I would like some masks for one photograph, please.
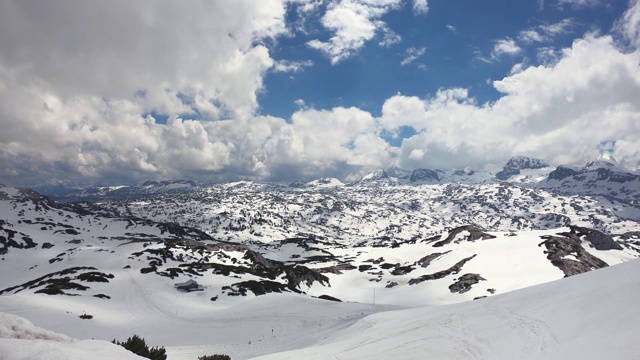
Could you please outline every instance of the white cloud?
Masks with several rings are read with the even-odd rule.
[[[574,20],[567,18],[556,23],[540,25],[536,27],[521,31],[518,36],[518,39],[526,43],[545,42],[549,42],[559,35],[569,32],[571,28],[575,26]]]
[[[630,6],[625,12],[621,18],[617,21],[615,25],[615,29],[624,36],[627,41],[631,44],[637,48],[640,48],[640,0],[630,0]]]
[[[416,60],[425,54],[427,48],[423,47],[418,48],[414,47],[411,47],[406,50],[404,59],[400,62],[401,66],[404,66],[409,64]]]
[[[413,0],[413,10],[415,14],[427,14],[429,9],[428,2],[428,0]]]
[[[559,61],[562,57],[562,53],[556,49],[552,47],[542,47],[537,49],[537,53],[536,57],[538,62],[546,66],[551,66]]]
[[[311,60],[298,61],[284,60],[276,61],[273,67],[273,71],[278,72],[299,72],[304,70],[304,68],[313,66],[313,61]]]
[[[217,171],[232,165],[237,144],[215,132],[216,126],[206,122],[179,120],[175,115],[216,120],[230,117],[246,124],[258,108],[257,95],[262,90],[264,74],[274,64],[264,43],[287,33],[284,21],[285,3],[279,0],[253,1],[236,1],[232,3],[200,2],[187,6],[174,2],[133,3],[128,1],[81,2],[63,0],[35,5],[19,1],[0,2],[0,85],[0,160],[3,164],[0,176],[27,182],[40,178],[133,179],[143,177],[187,176],[191,171]],[[153,118],[142,115],[151,113],[171,115],[175,120],[166,125],[156,124]]]
[[[492,53],[492,58],[498,58],[505,55],[513,56],[519,54],[522,50],[515,42],[512,38],[507,38],[505,39],[497,40],[494,45]]]
[[[568,32],[571,28],[575,26],[575,20],[568,18],[560,21],[556,23],[543,25],[539,26],[540,30],[546,35],[550,37],[554,37]]]
[[[494,83],[495,88],[504,95],[494,103],[477,105],[464,89],[440,90],[435,97],[423,100],[413,97],[395,96],[385,101],[380,122],[384,129],[392,132],[402,126],[412,126],[417,134],[403,141],[398,165],[405,168],[428,167],[463,167],[469,164],[501,164],[511,155],[516,153],[542,157],[553,163],[583,164],[598,155],[600,143],[616,139],[613,155],[628,164],[637,162],[640,157],[640,141],[636,135],[640,132],[640,69],[637,65],[640,61],[640,51],[626,53],[617,48],[610,36],[598,37],[591,35],[574,43],[572,47],[563,50],[558,61],[552,64],[518,69],[511,75]]]
[[[7,69],[30,69],[21,72],[24,82],[36,83],[55,90],[65,100],[80,94],[114,98],[129,98],[135,93],[143,94],[149,111],[172,113],[186,113],[201,112],[211,116],[234,117],[250,115],[257,107],[255,93],[261,90],[263,73],[274,64],[266,48],[259,43],[286,33],[284,21],[285,7],[281,0],[266,0],[256,7],[253,1],[237,1],[231,6],[217,2],[199,3],[188,6],[172,2],[132,3],[128,1],[116,0],[104,3],[63,1],[41,3],[37,7],[20,1],[5,1],[0,6],[0,31],[5,35],[0,40],[0,64]]]
[[[321,51],[330,57],[332,64],[335,64],[354,55],[360,49],[364,46],[366,42],[372,39],[380,32],[392,34],[384,21],[379,19],[390,10],[400,7],[401,0],[366,0],[362,1],[350,0],[340,0],[329,4],[326,12],[321,19],[322,25],[334,35],[327,41],[322,41],[315,39],[307,42],[308,46]],[[386,46],[390,42],[382,40],[381,44]]]
[[[402,38],[401,36],[394,32],[386,26],[385,25],[382,29],[383,37],[382,41],[379,42],[379,45],[383,47],[390,47],[390,46],[398,43],[401,42]]]
[[[522,41],[529,43],[538,42],[542,42],[546,40],[546,37],[541,34],[537,31],[533,29],[528,29],[530,30],[524,30],[520,32],[518,38]]]
[[[211,181],[244,178],[280,180],[294,177],[341,176],[368,168],[383,167],[393,162],[404,168],[428,167],[459,168],[503,163],[512,154],[536,155],[554,163],[583,163],[596,156],[601,142],[615,140],[612,154],[624,164],[640,161],[640,50],[618,49],[612,37],[589,35],[565,49],[546,48],[538,53],[539,66],[515,65],[511,74],[493,84],[502,95],[495,103],[478,104],[464,88],[443,89],[426,98],[398,95],[384,101],[380,118],[358,108],[315,109],[298,100],[299,109],[288,119],[255,115],[265,73],[280,66],[294,71],[293,63],[273,61],[265,44],[289,33],[284,23],[285,4],[274,0],[201,3],[186,8],[173,2],[134,3],[116,0],[106,3],[66,2],[0,2],[0,151],[0,180],[23,185],[48,179],[129,181],[152,178],[191,178]],[[637,1],[615,26],[632,44],[637,38]],[[395,148],[383,140],[382,135],[398,133],[403,125],[412,127],[417,133]],[[496,54],[518,54],[519,48],[513,39],[495,43]],[[383,12],[392,5],[389,1],[370,0],[360,3]],[[166,125],[155,122],[151,112],[171,115]],[[189,19],[174,26],[176,19]],[[377,23],[374,33],[383,28]]]
[[[558,3],[560,5],[569,5],[577,7],[593,7],[597,5],[599,5],[601,0],[559,0]]]
[[[453,25],[448,25],[450,24],[446,25],[446,27],[449,31],[454,32],[458,31],[457,30],[457,28]]]

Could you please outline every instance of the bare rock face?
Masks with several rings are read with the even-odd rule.
[[[577,175],[579,172],[576,170],[566,166],[558,166],[556,169],[549,173],[548,178],[550,180],[562,180],[571,176]]]
[[[452,274],[456,274],[460,272],[465,263],[469,261],[474,258],[478,254],[475,254],[467,258],[461,260],[455,264],[449,269],[440,271],[432,274],[423,275],[417,278],[409,280],[408,284],[412,285],[420,283],[424,281],[431,280],[440,279]]]
[[[621,245],[615,241],[612,237],[597,230],[576,226],[569,225],[570,230],[570,234],[563,233],[562,235],[578,240],[580,240],[584,235],[584,239],[588,241],[593,245],[595,249],[600,250],[613,250],[611,249],[619,250],[623,249]]]
[[[437,242],[432,246],[436,247],[440,247],[450,243],[455,239],[458,234],[464,231],[468,231],[469,235],[464,238],[465,241],[469,241],[484,240],[495,238],[496,236],[487,233],[481,228],[477,226],[471,225],[464,225],[466,226],[457,227],[450,231],[448,237],[445,239]]]
[[[440,179],[437,171],[432,170],[428,169],[415,169],[410,176],[409,180],[412,182],[438,182]]]
[[[553,265],[562,270],[566,277],[576,275],[596,269],[607,267],[608,264],[587,252],[581,245],[581,241],[574,238],[547,235],[540,237],[545,240],[539,246],[545,245],[546,249],[547,257]]]
[[[433,253],[425,256],[418,260],[415,264],[416,265],[420,264],[419,265],[424,268],[428,267],[432,261],[438,258],[451,252],[451,250],[449,250],[443,253]]]
[[[481,281],[487,281],[483,277],[478,274],[471,273],[467,273],[458,278],[455,283],[449,286],[449,290],[453,293],[458,293],[462,294],[472,289],[472,285],[476,284]]]

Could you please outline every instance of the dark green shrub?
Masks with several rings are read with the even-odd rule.
[[[230,356],[221,354],[216,354],[212,355],[205,355],[198,358],[198,360],[229,360],[231,359]]]
[[[166,360],[167,358],[166,351],[164,347],[157,347],[149,348],[146,344],[144,339],[134,334],[133,336],[128,338],[126,342],[119,342],[114,339],[112,343],[119,345],[132,352],[138,355],[149,359],[156,360]]]

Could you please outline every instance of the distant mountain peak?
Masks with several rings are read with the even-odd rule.
[[[618,165],[618,163],[616,159],[609,153],[603,153],[594,160],[589,162],[585,165],[585,169],[600,168],[605,168],[614,167]]]
[[[440,178],[437,171],[428,169],[415,169],[410,176],[409,180],[412,182],[434,181],[436,182],[440,180]]]
[[[379,169],[362,177],[361,181],[373,181],[377,180],[388,179],[389,177],[385,170],[381,169]]]
[[[520,174],[520,170],[529,169],[538,169],[550,166],[542,160],[538,158],[532,158],[524,156],[515,156],[509,159],[509,160],[502,170],[496,174],[496,178],[502,180],[506,180],[512,176]]]

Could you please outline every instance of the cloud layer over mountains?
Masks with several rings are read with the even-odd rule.
[[[299,31],[286,14],[295,9],[305,21],[316,21],[332,35],[326,42],[311,33],[307,46],[327,55],[331,63],[346,61],[376,37],[391,40],[395,33],[383,19],[383,15],[402,6],[412,6],[417,16],[435,16],[424,0],[408,4],[397,1],[289,1],[285,0],[189,2],[134,2],[117,0],[106,2],[55,1],[49,2],[0,1],[0,168],[0,182],[27,184],[56,180],[116,182],[155,178],[188,178],[218,180],[245,178],[277,180],[326,176],[341,177],[393,164],[403,168],[500,167],[511,155],[522,154],[543,158],[552,163],[582,164],[608,150],[625,165],[635,165],[640,158],[640,1],[634,0],[609,34],[589,33],[574,40],[572,47],[553,50],[542,62],[524,62],[492,86],[501,94],[498,100],[481,104],[464,88],[446,88],[425,97],[397,94],[379,105],[380,115],[355,107],[316,108],[303,106],[286,119],[263,114],[258,100],[270,71],[299,71],[277,65],[294,63],[272,58],[270,49],[281,40]],[[414,135],[403,136],[399,147],[389,141],[407,129]]]

